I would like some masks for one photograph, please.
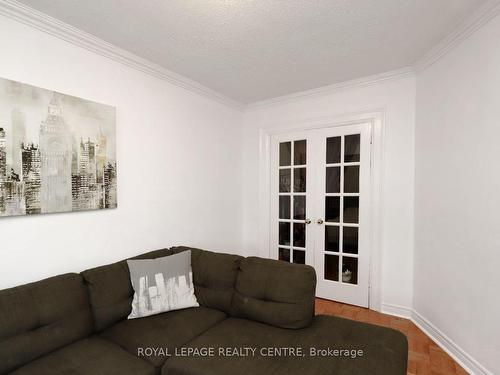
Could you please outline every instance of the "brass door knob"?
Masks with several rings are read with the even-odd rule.
[[[320,225],[324,223],[323,219],[317,219],[317,224]]]

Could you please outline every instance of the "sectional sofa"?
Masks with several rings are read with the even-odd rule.
[[[0,291],[0,374],[27,375],[65,374],[72,375],[153,375],[272,374],[405,375],[407,365],[407,339],[398,331],[330,316],[314,316],[315,271],[311,267],[252,257],[246,258],[184,247],[175,247],[146,253],[133,259],[151,259],[170,255],[190,249],[192,253],[192,263],[195,292],[200,307],[174,311],[139,319],[127,320],[133,295],[127,263],[123,261],[76,273],[64,274],[26,285]]]

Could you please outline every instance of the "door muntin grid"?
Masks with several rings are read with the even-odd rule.
[[[305,264],[306,255],[306,210],[307,178],[307,139],[279,142],[279,167],[278,216],[278,259],[283,261],[296,263]]]
[[[361,134],[350,134],[326,138],[326,154],[324,159],[325,177],[325,201],[324,262],[324,280],[345,284],[358,285],[359,257],[358,253],[359,237],[359,219],[361,152]]]

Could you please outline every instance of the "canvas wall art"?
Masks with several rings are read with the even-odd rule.
[[[10,80],[0,78],[0,216],[28,215],[60,212],[117,208],[116,135],[115,107],[113,107]]]

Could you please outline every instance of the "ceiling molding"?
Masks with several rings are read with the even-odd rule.
[[[500,14],[500,0],[490,0],[480,7],[456,29],[433,48],[413,65],[417,73],[424,70],[438,61],[474,33],[485,25],[491,20]]]
[[[380,83],[386,81],[410,77],[414,77],[414,69],[411,67],[404,68],[361,78],[312,89],[278,97],[252,103],[246,106],[246,110],[251,110],[263,108],[278,104],[283,104],[302,99],[308,99],[320,96],[329,95],[342,90],[368,86]]]
[[[242,104],[192,80],[162,67],[94,36],[38,11],[14,0],[0,0],[0,14],[6,17],[16,21],[35,28],[70,43],[105,57],[142,72],[163,80],[169,83],[229,106],[235,109],[242,110],[244,106]]]

